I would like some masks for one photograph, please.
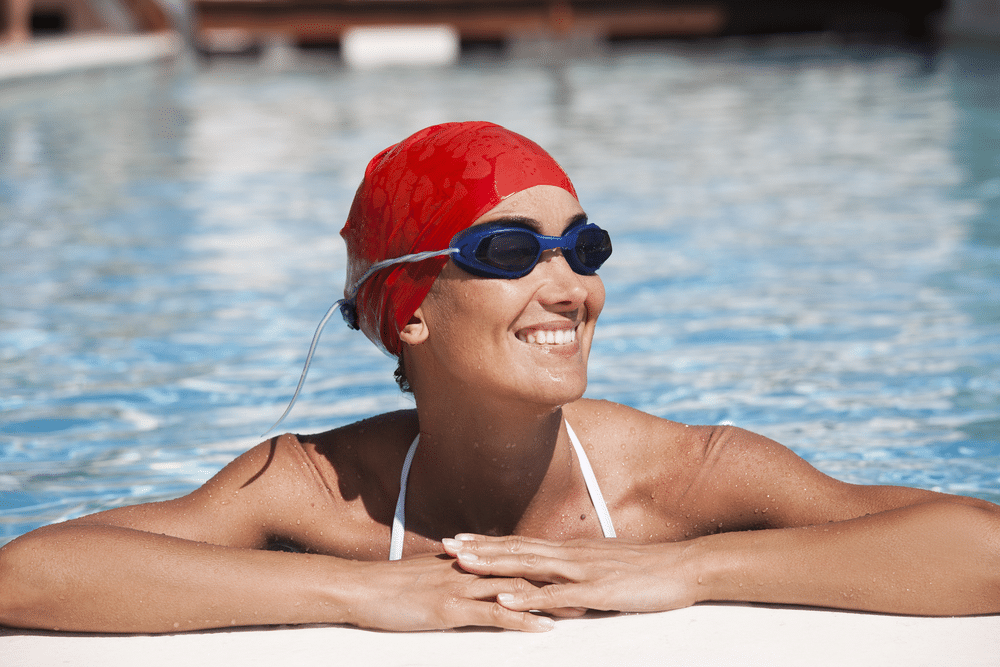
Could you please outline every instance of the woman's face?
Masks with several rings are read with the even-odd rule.
[[[508,397],[560,405],[581,397],[586,387],[587,360],[596,322],[605,301],[604,286],[599,276],[575,274],[558,249],[544,252],[533,270],[526,276],[511,280],[474,277],[451,262],[447,263],[417,313],[426,326],[426,338],[412,351],[422,369],[413,368],[416,375],[427,378],[432,390],[437,382],[457,383],[490,398]],[[560,236],[585,214],[576,199],[563,189],[552,186],[536,186],[509,197],[476,221],[476,225],[511,221],[545,235]]]

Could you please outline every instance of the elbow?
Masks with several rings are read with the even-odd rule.
[[[46,569],[43,562],[40,558],[33,534],[29,533],[0,548],[0,626],[36,629],[53,629],[52,624],[45,622],[45,610],[49,607],[54,596],[47,594],[57,583],[52,581],[47,584]]]
[[[953,534],[955,541],[952,548],[962,552],[970,572],[977,572],[978,576],[964,588],[968,594],[968,607],[964,614],[1000,614],[1000,506],[982,501],[959,504],[945,503],[948,523],[959,530],[959,534]]]
[[[11,627],[23,627],[22,619],[25,615],[25,610],[31,606],[28,599],[29,595],[22,584],[25,577],[20,574],[24,558],[23,549],[16,539],[0,549],[0,625]]]
[[[990,581],[989,588],[992,607],[989,613],[1000,613],[1000,507],[991,504],[988,508],[978,509],[983,515],[983,537],[989,558],[990,568]]]

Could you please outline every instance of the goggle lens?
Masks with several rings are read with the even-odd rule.
[[[515,230],[486,237],[480,242],[475,254],[477,260],[484,264],[501,270],[518,272],[531,269],[536,262],[540,254],[540,246],[536,238],[529,233],[520,233]]]
[[[612,247],[610,237],[606,231],[595,226],[591,226],[580,231],[575,247],[576,257],[581,265],[595,271],[609,258],[612,252]]]

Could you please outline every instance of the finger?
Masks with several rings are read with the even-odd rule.
[[[521,535],[492,536],[469,533],[461,533],[456,535],[454,539],[463,542],[498,543],[517,542],[550,545],[558,545],[562,543],[540,538],[532,538]]]
[[[542,613],[548,614],[557,618],[577,618],[586,614],[589,609],[582,607],[568,607],[546,610],[538,610]]]
[[[457,563],[465,572],[485,576],[519,578],[547,584],[556,583],[566,583],[580,580],[582,566],[578,562],[546,557],[533,553],[506,554],[493,556],[480,555],[463,549],[456,554]]]
[[[454,557],[461,551],[474,552],[481,556],[490,555],[513,554],[531,552],[547,557],[568,560],[592,560],[596,558],[603,558],[616,551],[629,552],[634,546],[632,542],[625,540],[603,538],[597,539],[578,539],[562,542],[538,539],[515,535],[498,538],[494,537],[472,539],[471,534],[460,534],[457,538],[443,540],[442,545],[447,554]]]
[[[473,590],[469,590],[469,596],[477,599],[494,601],[498,599],[500,595],[517,595],[523,593],[529,593],[535,591],[539,586],[523,579],[505,578],[485,578],[478,581]],[[573,607],[547,608],[529,607],[518,611],[526,611],[539,612],[560,618],[574,618],[584,615],[589,609],[583,606]]]
[[[453,539],[445,539],[441,541],[446,553],[454,557],[460,552],[474,552],[481,555],[490,555],[513,554],[530,552],[549,557],[557,557],[567,553],[568,547],[561,543],[515,535],[498,538],[470,539],[469,534],[462,534]]]
[[[554,629],[555,623],[552,618],[529,613],[525,610],[512,610],[496,602],[489,603],[478,603],[477,612],[467,625],[495,627],[511,630],[530,632],[546,632]]]
[[[541,584],[534,584],[522,578],[496,577],[490,576],[481,577],[469,574],[478,578],[466,585],[462,592],[462,596],[472,600],[482,600],[495,601],[498,594],[505,593],[519,593],[532,590]]]
[[[515,611],[542,610],[554,610],[585,609],[586,607],[580,605],[579,596],[581,585],[563,585],[553,584],[530,591],[524,591],[517,593],[502,593],[497,595],[497,602],[504,607]]]

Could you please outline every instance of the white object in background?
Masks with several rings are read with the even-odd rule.
[[[58,75],[66,72],[134,64],[175,57],[183,53],[183,41],[177,33],[170,32],[118,35],[99,33],[87,33],[33,40],[24,44],[12,45],[0,45],[0,82],[9,80],[48,75]]]
[[[454,63],[458,58],[460,49],[458,32],[454,27],[446,25],[430,25],[426,26],[396,26],[349,28],[341,37],[341,53],[344,61],[354,68],[371,68],[398,65],[412,66],[443,65]]]

